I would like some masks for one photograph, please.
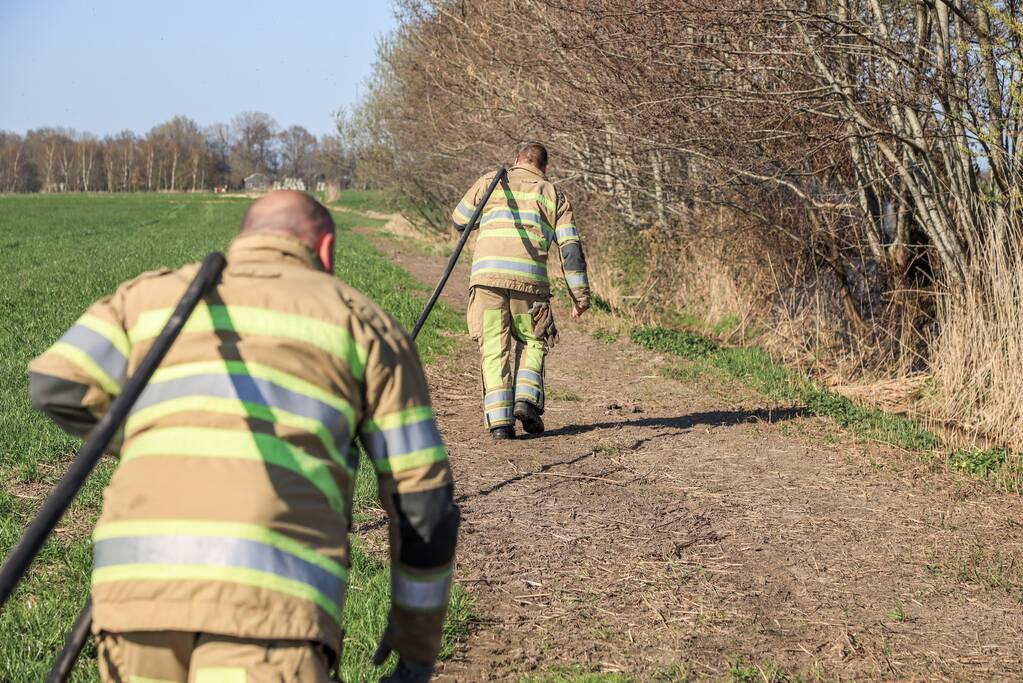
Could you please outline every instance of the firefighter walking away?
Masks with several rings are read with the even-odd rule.
[[[124,428],[119,464],[104,494],[103,510],[94,534],[93,619],[101,677],[108,682],[240,683],[270,681],[329,681],[337,668],[343,634],[342,615],[350,556],[348,535],[358,457],[352,439],[361,440],[378,477],[380,497],[390,521],[392,604],[377,659],[396,651],[399,664],[383,681],[428,681],[432,675],[448,601],[459,516],[446,451],[436,425],[418,355],[406,332],[379,306],[333,276],[334,225],[327,209],[305,194],[285,191],[264,196],[251,205],[227,254],[228,265],[219,286],[200,304],[132,410]],[[143,274],[92,306],[56,344],[29,365],[32,402],[67,431],[84,436],[103,414],[164,325],[198,267]]]
[[[527,433],[543,433],[545,356],[557,341],[557,331],[551,311],[547,256],[552,245],[558,247],[568,290],[573,303],[572,318],[577,318],[588,309],[590,296],[585,259],[570,200],[546,178],[548,155],[545,146],[534,142],[522,146],[512,167],[491,196],[480,218],[470,278],[470,298],[467,313],[469,332],[478,343],[481,355],[484,423],[495,439],[514,439],[516,419]],[[456,229],[464,230],[493,176],[492,172],[476,181],[451,214]]]

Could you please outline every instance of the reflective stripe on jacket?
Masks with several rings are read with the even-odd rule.
[[[213,633],[250,638],[316,640],[338,650],[349,558],[348,536],[357,459],[352,439],[360,437],[376,471],[381,498],[391,522],[394,648],[409,659],[430,663],[437,655],[450,584],[458,511],[452,499],[452,478],[415,347],[401,327],[370,299],[314,267],[315,256],[297,241],[281,235],[255,234],[234,239],[222,283],[199,305],[127,419],[120,463],[104,493],[103,511],[94,535],[94,629],[114,632],[171,630]],[[82,434],[101,416],[153,342],[198,268],[151,272],[121,286],[113,295],[93,305],[57,343],[29,365],[33,402],[67,430]]]
[[[567,285],[573,300],[579,303],[588,303],[590,294],[585,259],[578,230],[575,225],[572,207],[566,196],[551,183],[535,168],[529,165],[516,165],[509,170],[507,177],[495,188],[480,217],[469,286],[477,285],[504,288],[542,296],[549,296],[548,253],[551,245],[558,245]],[[494,176],[492,172],[477,180],[452,212],[452,219],[457,229],[464,229]]]

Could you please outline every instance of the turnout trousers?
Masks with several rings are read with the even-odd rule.
[[[333,680],[328,673],[329,661],[332,656],[323,645],[309,641],[279,641],[257,640],[218,635],[175,631],[158,632],[100,633],[98,637],[98,661],[101,678],[106,683],[303,683],[329,683]]]
[[[480,348],[482,371],[484,424],[489,428],[514,425],[513,408],[514,401],[525,401],[532,404],[542,413],[544,406],[544,361],[547,349],[545,342],[535,335],[531,308],[537,303],[546,304],[549,298],[508,289],[477,285],[471,288],[467,316],[469,332]]]

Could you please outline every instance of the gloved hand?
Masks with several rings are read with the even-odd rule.
[[[378,683],[428,683],[431,679],[435,668],[433,664],[428,665],[415,662],[399,657],[398,664],[391,673],[380,678]],[[386,636],[380,643],[372,659],[374,666],[381,666],[392,652],[392,647],[386,643]]]
[[[572,318],[577,319],[581,317],[590,306],[589,299],[582,299],[574,302],[573,309],[571,315]]]
[[[552,310],[549,303],[544,301],[537,301],[532,304],[530,311],[533,323],[533,328],[534,336],[545,342],[548,351],[554,348],[560,339],[555,323]]]

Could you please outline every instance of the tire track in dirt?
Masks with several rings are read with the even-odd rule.
[[[828,421],[806,416],[798,407],[778,405],[729,382],[703,378],[684,383],[664,378],[659,371],[670,360],[621,340],[606,345],[558,309],[562,344],[549,357],[547,434],[495,444],[480,424],[477,350],[468,338],[453,354],[427,369],[435,405],[451,457],[463,519],[456,579],[475,597],[482,621],[452,659],[441,666],[438,681],[512,680],[536,670],[577,665],[584,670],[628,672],[640,680],[721,679],[733,660],[826,679],[981,680],[1023,678],[1023,503],[1020,498],[926,464],[918,456],[875,444],[854,442]],[[425,255],[404,236],[389,238],[366,231],[380,249],[426,284],[435,285],[446,259]],[[454,273],[444,299],[464,311],[468,276],[463,263]]]

